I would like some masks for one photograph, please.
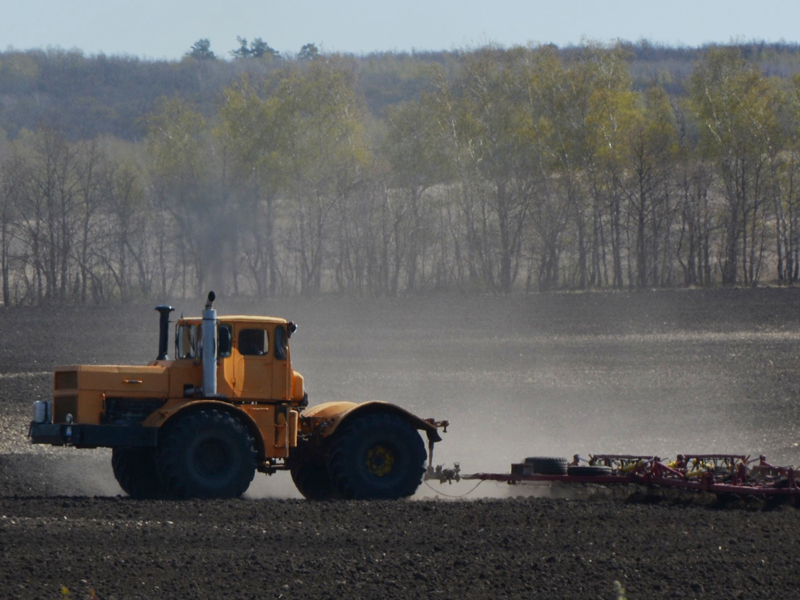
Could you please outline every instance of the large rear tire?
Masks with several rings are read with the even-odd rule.
[[[299,492],[308,500],[320,501],[329,500],[340,497],[334,488],[327,468],[325,451],[310,444],[306,441],[300,440],[297,447],[293,448],[289,457],[286,462],[293,481]]]
[[[419,434],[405,419],[391,414],[377,413],[356,418],[335,433],[328,461],[328,471],[335,490],[343,497],[349,499],[396,499],[413,495],[420,484],[425,470],[426,453],[424,444]]]
[[[299,492],[308,500],[321,501],[334,499],[339,497],[329,476],[327,466],[323,464],[304,463],[290,468],[291,477]]]
[[[168,492],[160,483],[157,473],[155,461],[155,450],[151,448],[123,448],[117,447],[112,450],[112,470],[120,486],[131,498],[140,499],[162,499],[168,497]]]
[[[203,409],[181,417],[166,431],[158,449],[158,474],[162,485],[178,498],[237,498],[246,491],[254,477],[257,457],[252,436],[241,421],[226,412],[214,409]]]

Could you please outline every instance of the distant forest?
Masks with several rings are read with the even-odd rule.
[[[313,43],[283,57],[262,40],[238,40],[238,46],[219,56],[201,39],[178,61],[153,61],[56,49],[0,52],[0,260],[3,304],[94,303],[200,295],[212,288],[223,294],[255,296],[337,294],[376,296],[455,291],[469,293],[797,283],[800,271],[800,45],[744,43],[696,48],[665,47],[646,42],[503,48],[490,46],[446,52],[380,53],[358,56],[321,53]]]

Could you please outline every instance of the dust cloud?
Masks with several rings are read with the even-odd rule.
[[[264,499],[268,498],[279,499],[299,499],[303,497],[297,490],[288,472],[279,472],[270,476],[259,473],[256,474],[253,481],[244,496],[247,499]]]
[[[779,464],[800,464],[800,410],[795,395],[800,386],[797,353],[800,336],[800,294],[792,290],[720,290],[643,293],[554,294],[526,296],[448,296],[369,300],[337,298],[289,299],[256,303],[220,298],[217,303],[220,314],[272,314],[295,320],[300,328],[291,340],[293,367],[305,375],[311,405],[332,400],[393,402],[421,416],[451,422],[443,441],[435,447],[434,465],[460,463],[462,473],[509,472],[510,464],[531,456],[571,456],[608,453],[672,456],[679,453],[724,452],[766,456]],[[34,376],[5,376],[0,385],[17,436],[23,439],[32,400],[47,394],[52,382],[40,368],[73,361],[124,363],[135,356],[150,357],[157,345],[157,316],[153,311],[150,335],[109,309],[93,333],[91,345],[75,349],[67,343],[54,344],[59,356],[40,357],[35,364],[19,364],[8,372],[35,372]],[[58,460],[41,467],[49,493],[121,494],[111,471],[109,453],[57,449]],[[472,491],[475,482],[467,481],[452,485],[422,485],[416,499],[447,498],[444,494],[469,498],[553,494],[539,486],[516,486],[487,482]],[[246,498],[299,498],[287,472],[269,477],[258,473]],[[79,333],[98,320],[89,312],[71,316]],[[120,348],[120,324],[130,328],[134,347]],[[193,305],[177,307],[192,314]],[[50,324],[45,314],[40,328]]]
[[[792,292],[775,297],[775,290],[741,291],[711,295],[687,291],[632,294],[562,294],[528,297],[416,298],[374,303],[340,302],[301,304],[291,315],[302,326],[293,342],[294,365],[306,375],[312,402],[379,399],[397,403],[422,416],[449,420],[451,424],[435,452],[434,464],[460,463],[463,472],[509,472],[510,464],[531,456],[565,456],[597,454],[635,454],[671,457],[679,453],[765,454],[779,464],[800,463],[798,424],[800,412],[794,405],[798,383],[796,354],[800,335]],[[468,497],[515,495],[520,491],[487,482]],[[430,485],[444,493],[469,491],[469,481],[453,486]],[[418,495],[425,498],[432,492],[423,485]]]
[[[107,450],[85,450],[79,451],[68,448],[60,448],[46,453],[16,454],[0,455],[0,484],[2,495],[37,496],[82,496],[84,497],[125,495],[114,478],[110,462],[111,453]]]

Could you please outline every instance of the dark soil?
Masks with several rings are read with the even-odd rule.
[[[536,499],[459,502],[358,502],[314,503],[298,500],[135,502],[120,498],[1,498],[0,503],[1,559],[0,584],[4,597],[57,598],[63,585],[76,597],[120,598],[431,598],[616,598],[614,581],[620,582],[631,598],[796,598],[796,558],[800,549],[800,522],[795,511],[751,512],[617,503]]]
[[[315,503],[298,500],[287,475],[260,476],[242,501],[130,501],[112,479],[109,452],[29,446],[25,439],[32,401],[51,394],[53,365],[75,363],[145,363],[157,354],[157,314],[149,307],[121,309],[8,309],[0,314],[0,598],[408,598],[798,598],[796,563],[800,550],[800,510],[733,501],[722,507],[704,496],[661,497],[604,490],[528,488],[485,483],[464,500],[448,500],[425,486],[413,501]],[[503,470],[526,456],[626,452],[672,455],[682,451],[764,453],[775,462],[800,464],[800,378],[797,355],[800,344],[800,290],[768,289],[464,298],[429,298],[357,302],[335,299],[274,303],[266,308],[219,300],[220,311],[281,314],[301,323],[292,350],[293,365],[306,375],[312,401],[380,398],[453,423],[437,451],[437,462],[461,461],[464,472]],[[455,496],[470,492],[472,481],[433,489]],[[200,307],[182,306],[188,315]]]

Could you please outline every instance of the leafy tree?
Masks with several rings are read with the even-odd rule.
[[[603,285],[604,281],[619,290],[624,286],[624,274],[622,257],[624,241],[622,232],[623,222],[623,191],[620,184],[625,170],[625,149],[636,120],[636,96],[632,91],[624,54],[617,48],[598,53],[590,63],[592,69],[598,68],[599,72],[593,73],[592,91],[589,97],[589,111],[586,118],[590,159],[587,164],[589,185],[593,198],[592,214],[593,230],[593,283]],[[606,245],[611,247],[611,276],[608,275]]]
[[[541,140],[542,158],[541,167],[547,175],[543,198],[550,201],[541,209],[548,222],[544,232],[541,279],[547,289],[556,285],[562,253],[558,241],[568,234],[566,227],[570,222],[574,241],[571,253],[574,257],[566,272],[567,284],[583,290],[590,285],[589,248],[591,241],[587,226],[586,199],[591,196],[585,175],[591,160],[590,130],[588,125],[589,99],[593,91],[591,62],[582,59],[583,48],[568,61],[562,59],[554,46],[544,46],[536,49],[528,63],[528,94],[532,123]]]
[[[148,200],[141,171],[134,162],[130,149],[126,148],[126,154],[119,160],[108,158],[108,163],[103,173],[102,190],[105,200],[104,246],[106,250],[98,256],[118,292],[121,302],[128,302],[135,294],[142,298],[150,298],[155,291],[153,287],[155,271],[153,252],[160,242],[155,235],[155,215]]]
[[[93,187],[91,174],[94,157],[86,153],[84,144],[71,144],[58,128],[50,127],[24,136],[16,141],[12,150],[11,169],[4,174],[9,180],[5,192],[10,193],[18,220],[18,231],[23,244],[18,248],[23,265],[20,272],[28,299],[36,303],[64,302],[77,290],[82,289],[80,277],[74,277],[75,258],[80,260],[82,247],[86,240],[82,223],[92,218],[95,208],[93,203],[86,203],[85,192]]]
[[[522,60],[526,52],[521,49],[506,53],[493,48],[484,48],[466,59],[463,71],[456,85],[460,100],[462,117],[458,125],[462,148],[467,148],[468,163],[474,188],[473,197],[478,203],[470,226],[476,228],[474,239],[478,244],[482,276],[487,287],[506,293],[510,292],[519,273],[527,224],[533,200],[540,186],[539,149],[536,133],[532,126],[531,115],[524,103],[526,87]]]
[[[180,97],[161,100],[157,109],[148,119],[147,149],[149,160],[149,169],[158,210],[176,226],[173,238],[179,257],[183,292],[194,287],[199,295],[213,274],[208,272],[218,267],[219,249],[226,241],[224,224],[225,206],[220,200],[216,175],[208,142],[209,122]]]
[[[195,42],[190,49],[185,55],[186,57],[201,60],[214,60],[217,58],[213,51],[210,50],[210,40],[207,38],[202,38]]]
[[[286,144],[283,154],[287,178],[287,195],[292,201],[292,234],[294,255],[300,275],[301,291],[305,293],[318,293],[322,288],[324,260],[328,248],[331,224],[337,208],[341,211],[347,206],[360,182],[362,168],[369,161],[362,123],[363,107],[356,93],[353,72],[335,58],[325,61],[313,61],[306,69],[288,68],[282,72],[275,94],[277,116],[283,130]]]
[[[302,46],[300,51],[298,55],[298,59],[302,61],[308,61],[313,60],[319,57],[319,51],[317,46],[313,43],[309,43]]]
[[[231,51],[230,54],[235,58],[241,59],[246,58],[250,56],[250,49],[248,45],[247,39],[237,36],[237,41],[239,44],[239,48]]]
[[[659,86],[652,86],[645,91],[629,121],[623,144],[625,171],[620,181],[628,206],[629,215],[632,222],[628,237],[632,240],[630,253],[634,256],[629,272],[630,285],[641,288],[661,285],[659,270],[662,248],[668,245],[672,212],[669,203],[670,172],[676,165],[677,149],[677,134],[674,113],[666,92]]]
[[[260,37],[255,39],[248,45],[247,39],[236,36],[240,47],[230,52],[234,58],[240,59],[251,58],[264,58],[264,57],[280,59],[281,57],[279,52],[271,47]]]
[[[408,291],[416,291],[419,284],[417,278],[419,257],[423,254],[422,246],[426,237],[425,232],[432,224],[431,207],[426,207],[424,203],[432,203],[433,199],[425,197],[425,192],[435,185],[449,180],[450,161],[445,145],[445,141],[437,125],[434,99],[426,95],[422,100],[409,102],[390,108],[386,115],[388,132],[381,149],[391,169],[390,184],[397,190],[402,192],[403,197],[393,204],[393,225],[395,249],[395,261],[392,286],[392,293],[397,292],[401,263],[405,262]]]
[[[250,55],[254,58],[262,58],[266,57],[280,59],[280,52],[270,47],[260,36],[251,42],[250,49]]]
[[[795,76],[792,80],[779,115],[782,137],[782,152],[776,152],[774,158],[776,165],[776,184],[775,205],[776,227],[776,262],[778,281],[782,283],[796,283],[800,278],[800,77]]]
[[[701,147],[708,158],[713,160],[719,174],[722,194],[726,201],[724,249],[721,262],[723,284],[735,284],[742,278],[745,284],[757,283],[763,258],[765,234],[765,213],[770,186],[772,162],[770,149],[777,143],[778,134],[776,114],[771,108],[780,104],[778,96],[767,78],[753,65],[746,62],[736,47],[711,47],[696,68],[691,78],[691,94],[693,105],[700,122]]]
[[[0,165],[0,274],[2,278],[2,299],[4,308],[11,304],[11,243],[16,221],[15,206],[18,195],[18,188],[22,186],[24,174],[20,158],[10,153],[0,155],[1,160]]]
[[[242,209],[247,218],[242,219],[241,228],[247,234],[242,236],[244,258],[256,284],[256,292],[259,296],[277,294],[279,275],[275,233],[276,205],[279,194],[285,189],[286,172],[284,167],[286,143],[284,132],[278,113],[278,100],[267,96],[263,87],[269,87],[275,82],[265,82],[263,86],[255,86],[249,78],[243,78],[239,83],[224,90],[224,102],[220,111],[221,121],[217,135],[224,136],[229,140],[233,166],[242,196]]]

